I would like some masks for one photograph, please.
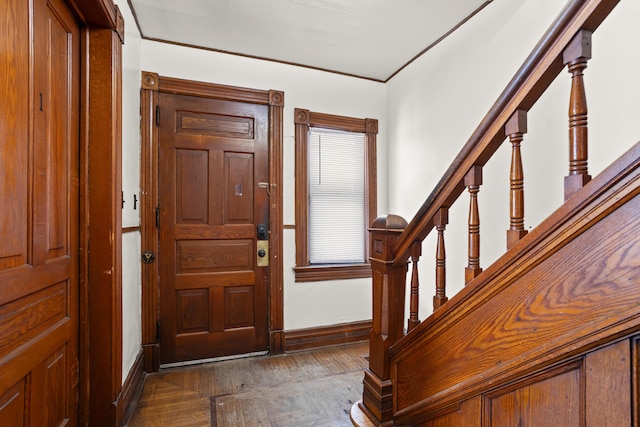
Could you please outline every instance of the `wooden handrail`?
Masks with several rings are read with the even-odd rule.
[[[393,250],[395,266],[406,262],[409,256],[411,247],[415,242],[424,240],[434,227],[433,219],[440,208],[450,208],[465,189],[464,177],[473,166],[483,166],[489,160],[506,138],[504,126],[516,110],[529,110],[563,69],[563,51],[580,29],[594,32],[620,0],[572,0],[566,6],[537,45],[476,129],[429,196],[396,242]]]

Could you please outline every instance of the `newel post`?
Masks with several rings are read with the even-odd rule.
[[[392,250],[394,243],[407,225],[403,218],[395,215],[390,215],[375,219],[370,230],[370,257],[372,272],[373,296],[372,328],[370,334],[370,349],[369,368],[365,370],[362,409],[377,426],[392,426],[392,386],[390,372],[389,348],[403,336],[403,325],[406,277],[409,263],[405,262],[397,266],[393,265],[394,254]]]

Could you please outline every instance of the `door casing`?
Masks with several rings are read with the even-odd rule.
[[[159,76],[157,73],[142,71],[141,108],[141,228],[142,250],[157,253],[159,245],[158,231],[156,225],[156,209],[158,205],[158,131],[156,125],[156,113],[158,105],[158,94],[161,92],[265,105],[269,106],[269,197],[270,263],[268,298],[269,350],[272,355],[284,352],[283,279],[283,251],[281,239],[283,226],[282,211],[282,156],[284,95],[283,91],[249,89]],[[159,271],[157,261],[142,266],[142,340],[144,356],[145,371],[150,372],[158,371],[160,366],[158,329],[159,325]]]

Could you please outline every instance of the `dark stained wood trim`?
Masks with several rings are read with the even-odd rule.
[[[116,426],[126,425],[129,418],[135,407],[135,404],[144,384],[144,368],[143,351],[141,350],[138,354],[134,363],[125,380],[120,393],[114,404],[117,407]]]
[[[81,30],[81,88],[80,119],[80,200],[79,273],[79,321],[80,325],[79,332],[79,383],[78,387],[79,395],[79,407],[78,424],[82,426],[88,425],[89,409],[89,390],[90,382],[89,371],[89,287],[88,277],[89,265],[89,255],[88,251],[89,241],[89,145],[89,113],[88,98],[90,74],[89,59],[89,44],[90,40],[89,31],[86,27]]]
[[[632,394],[631,402],[633,410],[632,412],[632,416],[636,423],[640,416],[640,337],[636,337],[631,340],[631,372]]]
[[[369,335],[372,324],[371,320],[352,322],[326,326],[285,331],[285,344],[286,352],[290,352],[309,349],[351,343],[360,342],[369,340]]]
[[[89,176],[88,188],[90,225],[89,230],[89,268],[88,272],[89,292],[89,388],[90,404],[89,424],[116,425],[116,416],[113,404],[121,390],[122,372],[122,318],[121,291],[122,287],[121,244],[121,142],[122,138],[121,121],[122,88],[121,84],[122,66],[121,60],[122,46],[118,34],[110,29],[90,29],[89,40],[91,78],[89,82]]]
[[[94,28],[99,28],[117,30],[118,26],[118,14],[117,7],[112,0],[65,0],[74,11],[83,23]]]
[[[270,193],[269,204],[270,249],[269,292],[269,335],[270,339],[269,348],[271,354],[279,354],[284,352],[284,283],[283,260],[284,260],[282,239],[283,231],[283,161],[284,92],[271,90],[268,94],[269,104],[269,167]]]
[[[140,226],[132,226],[130,227],[123,227],[122,230],[122,234],[130,233],[133,232],[137,232],[141,230]]]
[[[204,97],[265,105],[270,105],[270,92],[262,90],[237,87],[210,83],[193,81],[161,76],[158,76],[158,92],[182,95],[200,96]]]
[[[296,278],[296,282],[306,282],[343,279],[370,278],[372,275],[370,264],[356,264],[352,265],[332,265],[293,267]]]
[[[152,251],[158,254],[158,235],[155,222],[155,211],[158,204],[157,172],[158,162],[158,133],[155,126],[155,110],[158,103],[158,77],[157,73],[142,72],[141,109],[141,175],[140,179],[141,191],[140,209],[141,221],[141,251]],[[155,372],[159,370],[160,363],[157,325],[159,317],[159,279],[158,263],[147,264],[142,263],[142,343],[144,354],[144,368],[146,372]]]
[[[78,425],[84,426],[92,424],[92,420],[100,420],[100,425],[116,425],[112,409],[113,396],[121,391],[121,303],[120,299],[121,277],[120,211],[100,221],[94,214],[104,189],[112,188],[120,193],[120,172],[112,173],[103,168],[105,161],[97,156],[97,150],[104,149],[107,153],[106,158],[116,166],[120,164],[121,140],[121,95],[120,91],[121,67],[121,51],[119,43],[99,43],[97,39],[113,39],[112,34],[119,26],[122,30],[124,22],[117,7],[111,0],[66,0],[82,26],[81,34],[80,151],[80,208],[79,301],[80,305],[79,350],[79,394]],[[94,295],[99,288],[114,293],[104,304],[95,305]],[[115,347],[108,357],[95,357],[97,343]],[[103,262],[113,267],[110,276],[96,271],[95,266]],[[112,247],[108,249],[90,248],[98,242],[107,242],[112,239]],[[109,211],[112,199],[108,197],[103,202]],[[107,372],[104,381],[96,376],[100,372]],[[107,390],[104,394],[93,392],[97,389]],[[104,321],[113,318],[113,324]],[[113,72],[106,78],[106,72]]]
[[[158,251],[158,238],[155,226],[155,211],[158,202],[157,175],[157,159],[158,135],[155,124],[155,109],[157,105],[159,92],[175,94],[188,95],[265,105],[269,107],[269,174],[270,184],[269,227],[270,233],[269,321],[270,351],[274,355],[284,351],[284,329],[283,249],[281,237],[283,230],[282,198],[283,168],[282,164],[283,152],[283,122],[284,92],[272,90],[268,91],[186,80],[162,76],[152,72],[142,71],[141,109],[141,218],[142,250]],[[142,291],[142,323],[143,347],[145,354],[145,371],[150,372],[159,370],[159,345],[157,329],[159,318],[159,309],[158,270],[157,263],[143,265]]]
[[[377,217],[377,155],[376,147],[377,141],[378,123],[377,119],[362,119],[315,112],[304,109],[296,108],[294,112],[295,136],[295,193],[296,265],[293,269],[295,273],[296,282],[300,282],[371,277],[371,270],[368,263],[361,265],[327,265],[315,266],[309,264],[308,243],[308,197],[307,142],[309,129],[313,127],[319,127],[343,131],[365,133],[365,145],[366,159],[365,175],[366,188],[365,195],[365,203],[366,215],[369,226]],[[365,233],[365,259],[369,260],[369,233]]]

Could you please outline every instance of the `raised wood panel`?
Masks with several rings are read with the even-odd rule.
[[[189,132],[201,135],[245,139],[254,139],[254,119],[251,117],[235,117],[218,114],[198,113],[183,111],[176,111],[176,133],[180,133]]]
[[[230,329],[253,326],[255,322],[255,315],[254,311],[255,301],[255,286],[229,286],[224,289],[225,297],[225,321],[224,326],[225,330]]]
[[[65,281],[52,286],[41,291],[0,307],[0,355],[3,355],[31,339],[67,316],[69,302],[68,297],[68,283]]]
[[[0,418],[5,425],[10,426],[21,426],[25,425],[25,409],[27,384],[26,379],[22,379],[16,384],[5,392],[0,398]]]
[[[25,53],[29,51],[29,3],[22,1],[2,1],[0,5],[0,49],[4,52],[0,56],[0,104],[3,110],[1,118],[0,135],[2,150],[0,157],[0,198],[3,204],[0,214],[0,221],[2,225],[2,243],[0,247],[0,271],[22,265],[27,264],[28,238],[28,201],[27,192],[29,169],[28,159],[29,145],[29,111],[30,103],[24,101],[29,99],[29,79],[25,78],[30,73],[29,56]]]
[[[559,371],[555,370],[532,379],[528,378],[520,383],[511,384],[506,390],[494,392],[486,397],[485,412],[486,426],[555,427],[559,426],[568,427],[577,427],[585,425],[582,417],[584,380],[581,363],[571,365]]]
[[[253,223],[254,213],[253,202],[254,204],[254,180],[253,176],[254,164],[254,159],[252,154],[248,153],[232,153],[226,152],[224,155],[224,168],[225,174],[224,189],[224,198],[225,202],[224,207],[224,224],[242,224]]]
[[[176,149],[176,200],[176,224],[207,224],[209,220],[209,152],[204,150]]]
[[[57,83],[50,86],[50,90],[42,94],[48,128],[47,143],[45,157],[47,166],[46,187],[46,222],[48,230],[48,236],[46,248],[47,252],[46,258],[50,260],[68,254],[69,226],[68,215],[71,195],[69,177],[70,155],[78,150],[68,146],[68,142],[71,132],[79,132],[71,126],[73,122],[71,118],[73,112],[71,103],[58,101],[66,99],[71,91],[69,85],[74,83],[68,79],[56,79],[51,77],[67,75],[70,64],[71,52],[67,25],[56,18],[56,10],[52,10],[48,22],[50,45],[51,53],[49,57],[46,78]],[[36,185],[38,185],[37,179],[39,172],[36,168]],[[36,217],[36,226],[38,222]]]
[[[586,397],[584,406],[586,423],[586,427],[613,426],[632,426],[632,420],[632,378],[632,356],[630,340],[626,339],[594,352],[587,354],[585,361],[585,379]]]
[[[197,225],[181,225],[176,227],[175,234],[177,239],[223,239],[246,238],[255,236],[256,230],[253,224],[234,224],[233,227],[229,227],[221,225],[212,225],[205,227],[195,224]]]
[[[191,289],[189,290],[177,290],[177,334],[206,331],[209,329],[209,289]]]
[[[69,379],[67,375],[68,369],[68,362],[66,344],[47,358],[44,363],[44,386],[45,394],[44,415],[45,425],[50,426],[61,426],[65,425],[69,422],[72,415],[68,411],[68,397]]]
[[[253,267],[253,241],[248,239],[246,240],[199,240],[193,241],[189,240],[176,242],[176,273],[180,274],[231,271],[251,270]]]
[[[39,10],[34,16],[34,26],[42,30],[35,33],[36,53],[35,57],[34,102],[33,187],[32,201],[33,209],[33,263],[38,264],[67,254],[69,221],[68,214],[72,196],[69,172],[78,174],[76,169],[70,167],[70,156],[77,152],[78,148],[68,144],[78,135],[77,121],[73,121],[75,102],[69,95],[73,92],[74,84],[70,67],[73,46],[69,41],[68,23],[59,14],[59,5],[47,4],[44,10]]]
[[[255,272],[251,271],[242,271],[230,273],[227,271],[222,271],[217,273],[197,274],[190,275],[186,274],[176,276],[175,281],[175,289],[195,289],[208,287],[214,284],[217,286],[228,286],[240,283],[251,283],[255,281]]]
[[[173,135],[177,146],[182,147],[187,147],[192,149],[196,149],[213,144],[216,144],[216,149],[222,152],[226,151],[249,152],[254,152],[254,141],[246,139],[228,138],[222,138],[205,135],[197,136],[195,144],[194,141],[195,132],[192,134],[184,132],[186,133],[177,133]]]
[[[221,341],[213,345],[213,349],[203,343],[207,338],[207,333],[203,332],[199,332],[188,334],[177,335],[175,339],[176,341],[176,355],[184,360],[194,359],[205,359],[215,357],[228,355],[230,351],[238,351],[238,354],[260,351],[261,349],[256,350],[254,345],[250,342],[254,339],[256,332],[254,327],[233,329],[228,333],[233,334],[233,339]],[[224,333],[223,325],[221,323],[220,327],[213,328],[211,332],[217,335]]]
[[[422,422],[417,422],[416,425],[420,427],[480,427],[482,424],[481,417],[482,399],[479,395],[463,402],[462,404],[455,406],[436,415],[429,420]],[[504,424],[504,426],[515,426],[518,424]]]

